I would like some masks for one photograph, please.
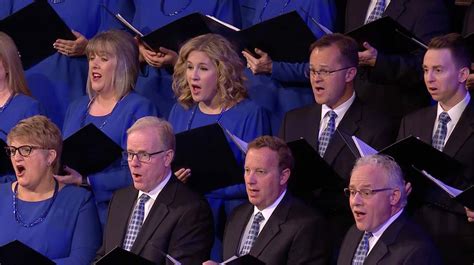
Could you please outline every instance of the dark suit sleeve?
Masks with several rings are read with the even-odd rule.
[[[168,254],[180,261],[183,264],[202,264],[203,261],[209,260],[210,250],[213,243],[213,232],[212,215],[209,207],[206,201],[202,200],[197,202],[189,202],[195,205],[188,208],[180,218],[171,236],[169,246]]]
[[[392,84],[396,82],[402,85],[409,85],[422,79],[422,68],[421,68],[424,52],[419,52],[415,54],[406,54],[402,55],[390,54],[384,54],[383,51],[378,51],[376,65],[371,70],[369,78],[372,82],[383,84]],[[400,22],[411,29],[412,33],[427,44],[433,37],[445,34],[450,32],[450,23],[449,12],[443,0],[426,0],[420,2],[418,6],[414,4],[407,7],[408,8],[419,9],[417,10],[408,10],[412,15],[417,17],[412,18],[412,21],[403,21],[402,17]]]
[[[103,236],[102,243],[101,247],[97,250],[95,258],[93,264],[96,262],[106,254],[106,248],[107,238],[106,231],[103,231]],[[116,197],[115,192],[109,204],[108,212],[107,216],[109,216],[108,218],[110,217],[110,213],[111,205],[113,205],[115,201]]]
[[[295,236],[288,254],[288,259],[286,264],[328,264],[330,257],[330,248],[331,244],[329,241],[329,237],[326,231],[327,226],[324,220],[318,217],[307,221],[308,222],[302,222]]]

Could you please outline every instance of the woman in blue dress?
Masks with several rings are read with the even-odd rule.
[[[71,265],[90,264],[101,243],[101,230],[95,206],[90,192],[85,189],[71,185],[64,185],[55,180],[53,176],[58,170],[62,147],[61,131],[48,119],[44,116],[37,115],[20,121],[8,134],[8,146],[6,150],[11,159],[17,178],[16,182],[0,184],[0,201],[3,206],[0,209],[0,221],[2,228],[0,235],[0,245],[4,245],[16,239],[52,260],[59,265],[63,264]]]
[[[156,116],[156,110],[150,101],[132,91],[136,81],[138,70],[138,49],[132,36],[125,32],[117,30],[113,30],[100,33],[90,40],[86,50],[89,61],[89,72],[87,86],[88,96],[81,97],[70,105],[66,114],[63,130],[64,138],[68,137],[89,123],[93,124],[124,149],[126,148],[126,130],[138,119],[145,116]],[[132,181],[128,167],[127,162],[118,159],[107,168],[100,172],[87,176],[82,176],[73,169],[66,167],[65,171],[71,174],[57,177],[61,182],[78,184],[89,183],[94,193],[101,222],[105,225],[108,204],[114,191],[120,188],[130,185]]]
[[[5,141],[8,133],[20,120],[41,113],[40,103],[31,97],[31,93],[28,89],[20,59],[18,55],[18,51],[12,39],[6,34],[0,31],[0,140]],[[0,182],[8,182],[15,179],[13,172],[1,171]]]
[[[256,58],[251,54],[244,51],[242,52],[247,60],[247,68],[246,75],[249,80],[248,85],[250,97],[258,104],[269,110],[272,114],[272,131],[277,134],[282,119],[285,113],[290,110],[295,108],[314,103],[314,99],[308,77],[305,74],[305,70],[308,69],[308,62],[294,63],[272,61],[271,54],[268,54],[261,50],[256,51],[260,58]],[[333,29],[336,18],[336,9],[334,0],[257,0],[253,1],[239,0],[246,3],[242,5],[242,12],[247,22],[252,15],[252,25],[260,23],[264,21],[288,12],[297,11],[307,25],[316,37],[321,37],[324,33],[312,20],[314,19],[329,29]],[[309,46],[308,48],[308,59],[309,57]]]
[[[134,0],[135,14],[131,23],[145,35],[176,20],[195,12],[199,12],[206,15],[211,15],[228,23],[240,26],[240,14],[237,0],[158,0],[154,1],[144,0]],[[171,87],[172,83],[173,66],[177,58],[177,51],[170,50],[165,47],[161,47],[159,51],[152,51],[147,49],[140,43],[140,56],[143,63],[137,83],[136,91],[151,100],[156,106],[161,117],[168,118],[170,110],[176,101]]]
[[[178,101],[173,107],[169,119],[176,133],[200,127],[214,123],[218,123],[237,137],[248,142],[259,136],[271,133],[269,118],[266,112],[247,98],[247,92],[244,86],[243,63],[229,42],[222,36],[215,34],[206,34],[194,38],[185,43],[180,50],[178,60],[175,66],[173,78],[173,89]],[[223,227],[224,221],[218,216],[224,209],[227,215],[233,208],[246,200],[246,194],[244,184],[212,191],[206,195],[213,211],[216,230]],[[216,237],[211,258],[220,260],[221,238]],[[232,140],[228,140],[237,160],[242,165],[243,155]],[[187,177],[191,177],[192,169],[182,169],[175,173],[181,180],[185,181]],[[218,230],[215,234],[220,234]]]

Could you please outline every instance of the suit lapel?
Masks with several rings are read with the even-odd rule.
[[[138,194],[138,191],[131,186],[127,191],[123,193],[124,195],[123,199],[118,200],[116,204],[119,208],[115,211],[119,214],[113,217],[115,218],[109,218],[107,221],[113,223],[109,226],[114,228],[113,233],[109,233],[108,237],[109,245],[113,247],[118,246],[122,247],[124,238],[127,230],[128,226],[129,219],[134,209]]]
[[[461,149],[464,143],[474,132],[474,101],[472,99],[462,114],[456,126],[450,136],[444,147],[443,152],[447,154],[452,157],[455,157],[456,153]]]
[[[347,247],[344,248],[348,251],[347,252],[343,252],[344,254],[339,256],[341,257],[338,260],[338,264],[347,265],[351,265],[353,257],[360,242],[364,233],[356,228],[355,229],[354,227],[355,231],[352,236],[353,240],[348,240],[347,243]]]
[[[417,137],[424,142],[431,145],[432,141],[433,128],[436,118],[437,111],[437,107],[436,105],[428,108],[426,112],[421,115],[421,119],[416,121],[415,120],[416,124],[412,125],[416,128],[420,129],[415,131],[417,131],[417,135],[412,135],[416,137]]]
[[[143,225],[132,247],[131,251],[134,253],[139,254],[142,250],[147,242],[154,232],[158,227],[169,212],[168,206],[173,202],[176,192],[177,188],[177,184],[174,175],[172,175],[169,181],[165,186],[158,196]]]
[[[407,0],[392,0],[388,6],[383,14],[383,15],[387,15],[394,19],[394,20],[398,20],[398,19],[403,12],[404,12],[406,8],[405,4],[406,5]]]
[[[352,5],[350,7],[350,12],[348,8],[347,10],[346,8],[346,18],[352,21],[348,23],[347,22],[346,31],[350,31],[365,24],[365,20],[367,12],[370,2],[370,0],[354,0]]]
[[[229,245],[224,248],[233,251],[228,257],[229,259],[232,255],[237,255],[239,252],[239,248],[241,241],[242,236],[245,231],[246,226],[253,212],[253,205],[247,204],[243,210],[242,214],[244,218],[240,218],[238,217],[234,219],[234,222],[227,224],[232,227],[230,229],[226,229],[226,233],[225,237],[230,239],[225,241]],[[226,253],[224,257],[227,257]]]
[[[318,141],[321,119],[321,108],[322,106],[318,104],[314,104],[311,108],[307,116],[309,120],[307,120],[307,130],[304,130],[304,136],[303,136],[317,152],[319,143]]]
[[[258,236],[250,252],[251,256],[258,257],[262,253],[265,248],[271,241],[280,231],[280,225],[286,222],[289,213],[290,207],[291,201],[290,203],[291,198],[288,192],[285,195],[285,196],[277,207],[274,211],[270,218],[265,225],[265,226],[261,232]]]
[[[404,225],[406,221],[406,216],[403,212],[384,232],[381,237],[377,242],[367,257],[365,261],[366,264],[377,264],[388,252],[388,247],[395,242]]]
[[[337,129],[348,135],[354,135],[359,128],[358,123],[361,119],[362,113],[362,107],[357,97],[347,111],[343,118],[338,125]],[[340,152],[346,145],[344,141],[339,134],[335,132],[328,146],[323,158],[331,166],[337,156]]]

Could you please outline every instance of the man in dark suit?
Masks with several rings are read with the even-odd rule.
[[[349,199],[350,206],[356,223],[348,232],[341,247],[337,265],[362,264],[368,265],[373,264],[441,264],[439,256],[432,242],[419,226],[411,222],[404,212],[404,207],[407,201],[407,188],[400,167],[390,157],[379,155],[373,155],[360,158],[357,162],[352,172],[349,187],[344,190]]]
[[[356,79],[356,92],[363,102],[400,120],[405,115],[424,106],[428,106],[430,102],[429,95],[423,87],[421,65],[423,55],[421,51],[414,54],[389,54],[370,45],[370,43],[364,43],[365,50],[359,53],[360,65],[359,73]],[[345,28],[346,32],[353,30],[365,24],[369,19],[375,9],[381,8],[381,16],[389,16],[406,28],[416,36],[426,43],[433,37],[451,32],[449,12],[444,0],[348,0],[346,7]]]
[[[152,116],[139,119],[128,131],[127,150],[124,155],[128,161],[133,180],[133,186],[119,190],[114,195],[110,203],[108,219],[105,229],[102,246],[97,253],[96,261],[118,245],[157,264],[166,264],[164,255],[168,254],[184,264],[199,264],[208,259],[213,241],[213,231],[211,212],[206,200],[183,185],[171,172],[171,163],[173,159],[175,147],[175,139],[170,123]]]
[[[410,135],[415,136],[457,160],[464,166],[463,173],[455,174],[448,179],[442,179],[445,183],[463,190],[474,183],[474,103],[466,89],[466,80],[469,74],[470,60],[468,48],[459,34],[453,33],[433,39],[428,46],[428,50],[425,55],[423,65],[425,83],[428,91],[437,105],[420,110],[403,118],[400,128],[398,138],[404,138]],[[474,260],[474,225],[467,221],[465,210],[461,204],[452,199],[443,191],[432,189],[424,197],[422,207],[415,210],[415,216],[418,222],[423,225],[432,236],[442,253],[446,264],[471,264]]]
[[[387,146],[395,140],[397,125],[386,117],[370,109],[361,102],[354,92],[353,81],[357,73],[358,55],[358,46],[354,40],[341,34],[330,34],[322,37],[311,46],[310,65],[310,78],[316,104],[288,112],[285,117],[280,132],[280,137],[288,142],[304,138],[310,144],[335,171],[341,179],[336,183],[342,183],[340,187],[314,191],[314,198],[313,203],[328,216],[336,249],[339,246],[346,231],[353,222],[347,200],[340,191],[343,187],[347,187],[350,172],[356,159],[356,157],[345,143],[341,135],[333,130],[330,137],[326,137],[331,123],[330,113],[334,112],[337,116],[333,122],[333,128],[338,130],[348,135],[354,135],[363,140],[375,148],[380,149]],[[317,175],[317,167],[313,173]],[[317,176],[322,178],[327,176]]]
[[[268,264],[276,265],[281,264],[327,264],[329,254],[324,222],[311,208],[289,194],[287,190],[287,185],[293,163],[293,159],[289,148],[280,138],[269,136],[263,136],[256,139],[249,144],[245,162],[245,184],[250,203],[242,205],[235,209],[230,216],[225,228],[223,246],[223,256],[225,260],[235,256],[241,256],[248,254]]]

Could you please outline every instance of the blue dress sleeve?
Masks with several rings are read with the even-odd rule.
[[[91,192],[87,192],[85,197],[79,210],[78,218],[74,227],[70,228],[74,230],[69,257],[52,260],[58,265],[79,265],[90,264],[94,257],[97,250],[100,246],[101,242],[101,229]]]

